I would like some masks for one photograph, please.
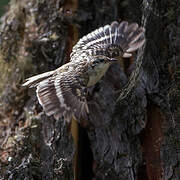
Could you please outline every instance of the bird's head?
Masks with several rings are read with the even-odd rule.
[[[114,62],[115,62],[118,60],[114,58],[110,58],[106,56],[99,55],[97,56],[93,56],[92,60],[91,61],[91,66],[93,69],[96,68],[100,68],[104,66],[107,66],[108,64],[108,66]]]
[[[88,73],[89,71],[88,75],[89,73],[89,79],[88,86],[91,86],[97,83],[106,72],[109,67],[111,63],[118,61],[114,58],[108,58],[110,57],[103,56],[97,55],[99,56],[95,56],[91,59],[90,63],[90,67]]]

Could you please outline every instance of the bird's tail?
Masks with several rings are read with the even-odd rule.
[[[36,87],[40,82],[48,78],[54,74],[54,71],[51,71],[47,72],[34,76],[27,79],[26,80],[26,81],[22,86]]]
[[[127,57],[131,57],[133,52],[135,51],[143,45],[145,41],[145,29],[141,27],[139,27],[137,23],[133,23],[129,24],[128,23],[127,21],[123,21],[119,23],[115,21],[110,24],[112,25],[107,25],[96,30],[92,32],[80,39],[80,40],[74,47],[72,53],[72,55],[76,53],[77,50],[89,50],[94,53],[95,52],[100,53],[98,52],[107,53],[108,50],[110,55],[112,57],[118,56]]]
[[[134,23],[128,24],[128,22],[124,21],[119,24],[117,22],[113,22],[110,26],[106,26],[104,27],[104,31],[106,35],[106,41],[111,44],[115,45],[119,45],[123,52],[123,57],[131,57],[133,52],[140,48],[144,43],[145,41],[145,34],[144,36],[145,29],[141,27],[139,27],[137,23]]]

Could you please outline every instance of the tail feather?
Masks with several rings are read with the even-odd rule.
[[[119,23],[115,21],[110,24],[112,25],[107,25],[96,30],[92,32],[80,39],[78,43],[74,46],[71,55],[71,57],[76,54],[76,55],[82,51],[86,51],[88,50],[92,55],[96,55],[100,52],[110,56],[110,58],[114,54],[125,57],[130,57],[132,56],[132,52],[135,51],[143,45],[145,41],[145,35],[144,37],[145,29],[141,27],[139,27],[137,23],[133,23],[129,24],[128,23],[127,21],[123,21]],[[113,53],[113,51],[117,51],[120,53]],[[74,60],[74,57],[70,59]]]
[[[128,22],[124,21],[122,21],[119,25],[118,30],[119,34],[118,32],[117,36],[122,37],[122,36],[126,31],[128,27]]]
[[[115,44],[117,39],[118,29],[119,23],[116,21],[114,21],[111,25],[111,30],[113,35],[114,33],[114,36],[112,36],[112,43]]]
[[[124,53],[123,56],[125,58],[129,58],[133,55],[130,53]]]
[[[112,38],[111,29],[110,25],[106,25],[104,28],[104,32],[105,40],[107,44],[112,44]],[[110,38],[105,38],[108,37]]]
[[[145,39],[143,39],[139,40],[139,41],[134,43],[130,45],[128,49],[127,48],[126,52],[130,53],[135,51],[143,45],[145,41]]]
[[[36,87],[40,82],[48,78],[54,74],[54,71],[48,71],[50,72],[46,72],[42,74],[31,77],[27,79],[26,80],[26,81],[22,86]]]
[[[144,28],[138,28],[136,31],[131,34],[132,35],[128,37],[128,41],[127,39],[129,45],[137,41],[144,33],[145,32]],[[145,39],[144,36],[143,39]]]
[[[138,24],[137,23],[133,23],[131,24],[130,24],[125,32],[124,32],[126,37],[128,38],[130,34],[134,33],[138,28]]]

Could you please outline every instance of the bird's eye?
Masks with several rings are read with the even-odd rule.
[[[99,62],[103,62],[104,60],[105,59],[100,59]]]
[[[118,52],[114,51],[116,52],[112,52],[112,57],[118,56]]]

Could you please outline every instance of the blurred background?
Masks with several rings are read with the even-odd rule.
[[[0,3],[0,16],[2,16],[6,9],[9,2],[9,0],[1,0]]]
[[[180,0],[171,1],[167,0],[160,1],[146,0],[38,0],[12,0],[9,7],[10,0],[0,0],[0,104],[0,180],[55,180],[85,180],[99,179],[110,180],[130,180],[134,179],[141,180],[167,179],[180,180],[180,141],[180,65],[179,61],[180,57]],[[34,75],[55,69],[69,61],[69,55],[74,44],[80,38],[98,27],[108,24],[115,20],[124,20],[145,25],[146,31],[147,43],[142,65],[135,67],[136,57],[123,61],[121,66],[112,66],[102,80],[87,98],[90,110],[89,123],[88,127],[75,126],[69,127],[64,123],[63,118],[57,121],[52,117],[45,116],[36,98],[35,91],[26,89],[21,86],[25,79]],[[118,92],[122,89],[129,78],[129,74],[135,70],[141,70],[139,79],[134,84],[133,89],[124,100],[117,102]],[[173,115],[176,127],[171,126]],[[78,147],[74,146],[76,141],[80,141]],[[75,135],[75,142],[71,135],[72,131]]]

